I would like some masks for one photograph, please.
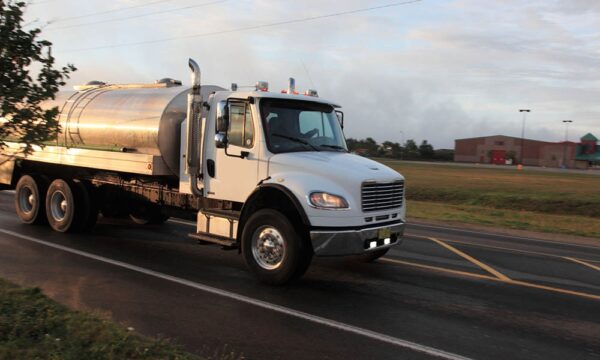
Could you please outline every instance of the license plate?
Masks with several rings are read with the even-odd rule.
[[[391,229],[389,228],[381,228],[383,229],[378,229],[378,239],[383,239],[390,238],[391,236]]]

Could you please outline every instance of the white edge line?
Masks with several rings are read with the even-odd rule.
[[[67,247],[31,237],[7,230],[0,229],[0,232],[15,237],[49,247],[130,270],[172,282],[206,292],[256,306],[265,309],[277,312],[333,328],[397,346],[440,358],[455,360],[472,360],[466,357],[409,341],[397,338],[380,333],[354,326],[289,308],[259,300],[224,290],[201,284],[155,271],[112,259]]]

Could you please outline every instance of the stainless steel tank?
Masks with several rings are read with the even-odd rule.
[[[56,100],[45,103],[44,107],[48,108],[58,106],[60,113],[59,121],[61,125],[61,130],[56,141],[58,146],[115,151],[135,152],[161,156],[173,175],[178,175],[181,134],[181,123],[186,119],[186,102],[190,87],[174,86],[171,82],[153,85],[128,85],[92,87],[78,92],[58,92]],[[201,90],[203,98],[207,99],[210,93],[225,89],[215,86],[203,86]]]

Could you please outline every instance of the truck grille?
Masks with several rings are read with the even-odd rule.
[[[398,181],[386,183],[366,182],[362,184],[361,191],[361,195],[362,211],[366,212],[369,211],[374,211],[383,210],[401,207],[403,203],[404,187],[404,181]]]

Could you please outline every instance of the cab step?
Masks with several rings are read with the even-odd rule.
[[[206,216],[224,218],[230,220],[238,220],[240,217],[241,213],[240,211],[230,210],[216,209],[208,208],[204,208],[199,211]]]
[[[234,239],[207,233],[189,233],[188,236],[202,242],[210,243],[220,245],[227,249],[237,249],[237,241]]]
[[[237,248],[237,229],[240,212],[217,209],[201,209],[198,213],[196,233],[189,234],[189,236],[203,242],[206,242],[221,245],[225,249]]]

